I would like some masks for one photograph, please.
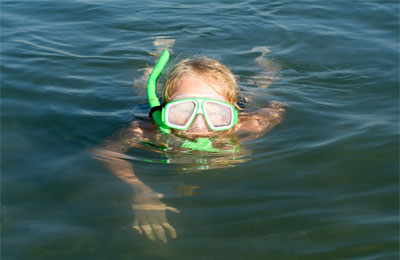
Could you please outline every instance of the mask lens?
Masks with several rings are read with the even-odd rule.
[[[177,101],[179,102],[170,103],[168,104],[167,117],[167,121],[171,126],[172,127],[176,126],[181,127],[185,127],[191,120],[194,113],[196,107],[196,103],[193,101],[183,101],[181,102]]]
[[[226,127],[231,125],[233,121],[233,112],[232,108],[228,105],[223,104],[218,102],[210,101],[206,101],[204,104],[204,108],[207,118],[208,116],[209,121],[213,126],[215,128],[221,128]]]

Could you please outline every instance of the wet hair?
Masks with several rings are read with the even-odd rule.
[[[215,60],[205,57],[198,57],[200,58],[186,59],[179,62],[168,75],[166,79],[163,91],[163,102],[168,104],[173,94],[175,86],[186,76],[198,76],[209,83],[221,86],[225,93],[219,93],[225,97],[227,101],[236,107],[239,108],[237,104],[239,90],[236,77],[232,73],[226,66]]]

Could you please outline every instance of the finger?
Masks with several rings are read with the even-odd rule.
[[[159,217],[159,223],[161,223],[165,228],[169,230],[170,235],[172,238],[176,238],[177,237],[175,229],[169,224],[166,218],[166,215],[164,210],[163,214],[160,214]]]
[[[163,228],[159,223],[166,222],[162,220],[163,212],[165,216],[165,211],[161,211],[158,210],[154,211],[146,211],[146,213],[147,219],[152,228],[152,230],[156,237],[165,243],[167,242],[166,235],[165,237],[165,232]]]
[[[140,220],[142,224],[141,223],[141,228],[143,229],[148,239],[153,240],[151,241],[156,241],[156,239],[153,234],[151,226],[147,217],[147,215],[145,211],[139,211],[141,217]]]
[[[152,225],[153,231],[157,237],[159,239],[165,243],[167,242],[167,239],[165,235],[165,232],[162,226],[158,224],[154,224]]]
[[[153,240],[151,241],[156,241],[156,239],[153,234],[152,231],[152,229],[150,225],[142,225],[141,227],[144,231],[148,239]]]
[[[177,209],[169,206],[167,206],[166,205],[165,210],[169,210],[172,211],[176,213],[180,213],[181,212]]]
[[[133,228],[137,230],[140,235],[143,233],[143,232],[139,226],[133,226]]]
[[[168,228],[171,238],[176,238],[177,236],[175,229],[168,223],[166,222],[161,224],[166,228],[167,230]]]
[[[137,218],[136,217],[132,224],[132,227],[137,230],[139,234],[142,234],[143,232],[141,228],[140,228],[138,224],[139,224],[139,222]]]

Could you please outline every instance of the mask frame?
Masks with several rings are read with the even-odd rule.
[[[186,98],[172,101],[162,107],[162,122],[169,127],[180,130],[184,130],[188,129],[195,119],[198,114],[202,114],[207,124],[211,130],[216,131],[221,131],[231,129],[237,122],[237,110],[230,104],[226,102],[219,100],[208,98],[199,98],[195,97],[191,98]],[[175,104],[186,103],[186,102],[194,104],[193,111],[188,121],[183,125],[178,125],[168,121],[168,114],[170,107],[174,106]],[[205,107],[206,103],[211,103],[218,104],[223,106],[229,110],[231,114],[231,121],[229,125],[223,126],[218,126],[214,125],[213,121],[210,116]]]

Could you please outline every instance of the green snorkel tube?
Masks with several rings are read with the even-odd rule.
[[[161,133],[166,134],[171,134],[171,129],[162,122],[161,117],[161,110],[156,108],[162,107],[156,93],[156,87],[157,81],[165,67],[168,62],[170,56],[168,50],[164,50],[149,77],[147,84],[147,97],[150,107],[151,111],[150,113],[153,119],[158,126]]]
[[[150,110],[150,114],[153,119],[158,126],[159,129],[162,134],[171,134],[171,129],[162,122],[161,117],[161,105],[156,93],[156,87],[157,81],[162,73],[165,67],[168,62],[170,56],[168,50],[164,50],[154,68],[149,77],[147,84],[147,96],[151,111]],[[219,149],[212,147],[212,141],[208,138],[197,138],[195,142],[189,140],[185,140],[181,147],[187,149],[203,151],[212,152],[218,152]]]

